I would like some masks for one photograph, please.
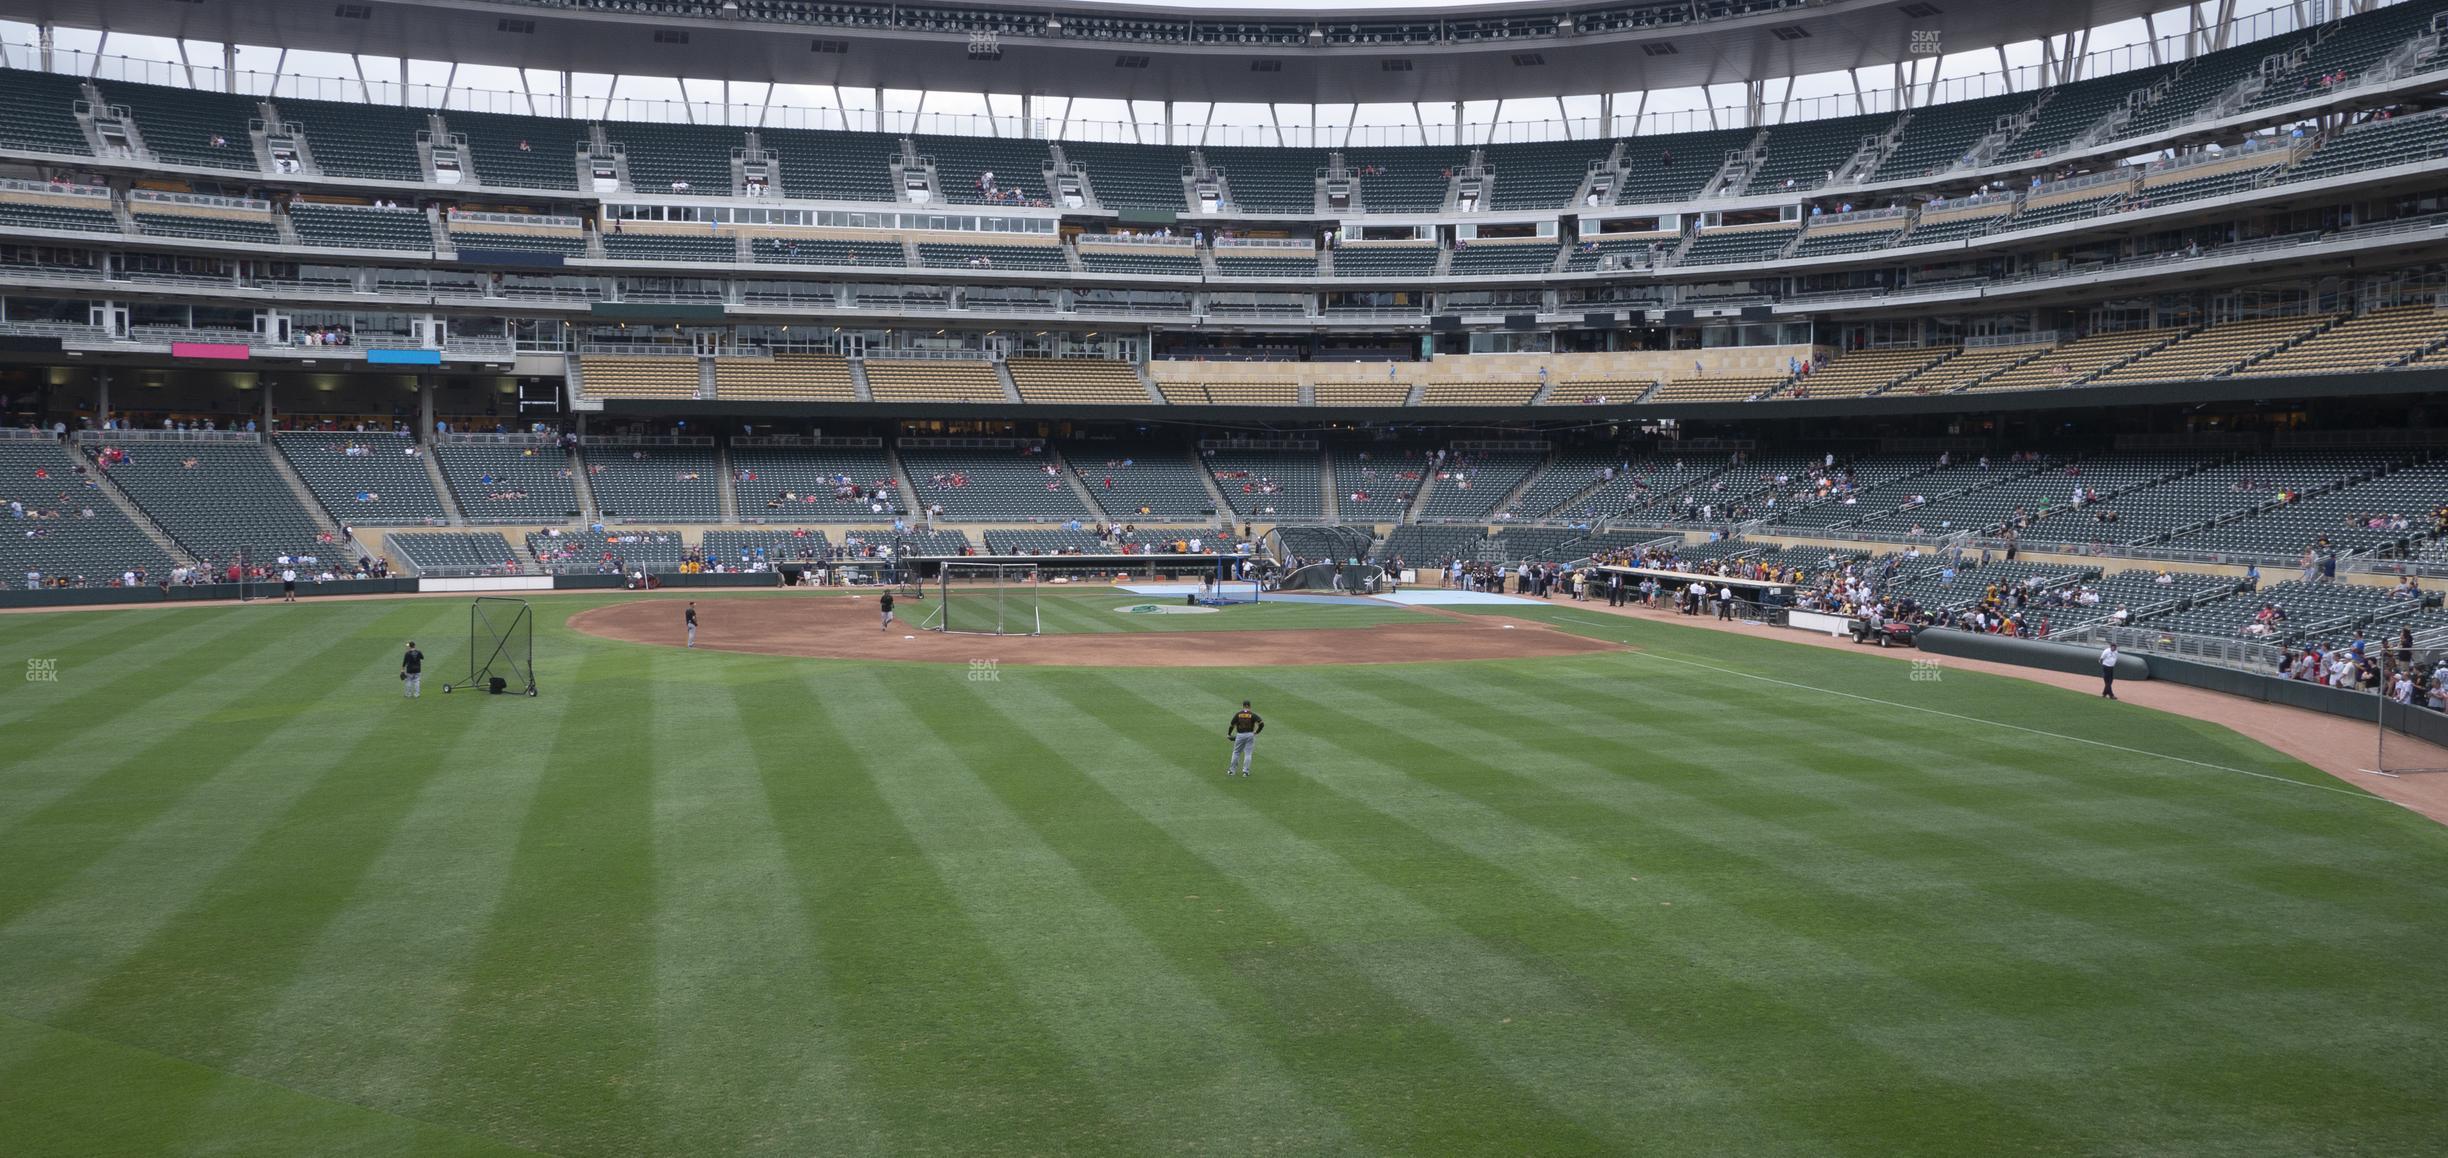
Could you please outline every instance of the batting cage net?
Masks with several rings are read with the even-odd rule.
[[[538,695],[533,666],[532,615],[526,600],[482,596],[471,603],[468,676],[464,681],[443,684],[444,693],[465,689],[532,696]]]
[[[1038,574],[1035,564],[976,563],[946,560],[937,575],[940,598],[923,627],[949,634],[1009,635],[1039,635],[1041,627],[1038,603]]]

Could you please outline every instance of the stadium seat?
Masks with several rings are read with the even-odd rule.
[[[442,520],[446,514],[415,438],[406,434],[308,431],[288,431],[273,435],[274,446],[329,514],[340,523],[370,526],[420,524]]]

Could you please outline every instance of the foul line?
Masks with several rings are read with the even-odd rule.
[[[1903,709],[2131,754],[2149,757],[2403,807],[2399,802],[2350,788],[2316,783],[2081,737],[1917,705],[1888,700],[1770,677],[1662,654],[1648,648],[1626,653],[1777,685]],[[1595,626],[1614,627],[1614,622],[1583,618],[1573,621]],[[1627,618],[1623,623],[1641,622]]]

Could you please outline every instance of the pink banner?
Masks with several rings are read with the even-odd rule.
[[[249,360],[251,350],[245,344],[173,342],[170,350],[174,357],[225,360]]]

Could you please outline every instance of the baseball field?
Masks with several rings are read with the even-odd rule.
[[[872,601],[781,593],[697,595],[705,636],[682,650],[679,595],[536,598],[537,698],[439,693],[466,665],[468,602],[431,598],[0,616],[0,1150],[12,1155],[1791,1154],[2438,1155],[2448,1148],[2448,829],[2214,725],[2014,679],[1557,607],[1443,612],[1281,603],[1174,614],[1151,598],[1049,594],[1040,641],[908,639],[881,629]],[[730,649],[788,619],[873,650],[767,654]],[[1266,721],[1250,779],[1224,779],[1226,718],[1247,698]],[[414,637],[430,659],[422,698],[401,697],[400,651]]]

